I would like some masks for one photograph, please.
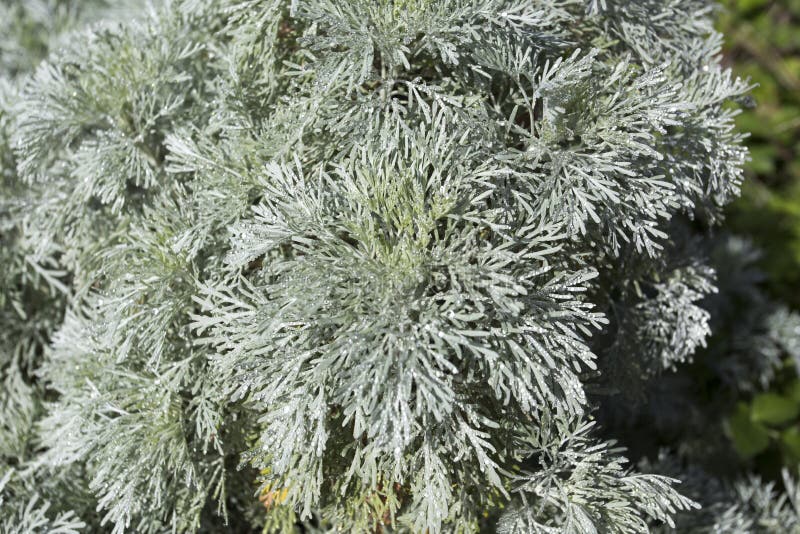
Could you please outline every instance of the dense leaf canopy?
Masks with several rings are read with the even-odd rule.
[[[682,436],[665,453],[633,467],[611,437],[626,409],[648,405],[627,396],[655,389],[703,347],[726,302],[715,296],[719,264],[747,266],[747,247],[735,239],[712,240],[707,233],[739,190],[746,153],[732,122],[750,87],[719,64],[720,35],[712,30],[713,5],[703,0],[171,0],[142,7],[134,1],[5,0],[1,5],[0,151],[3,181],[0,202],[0,378],[0,523],[9,531],[217,532],[254,530],[363,531],[640,532],[686,524],[702,533],[798,526],[800,496],[789,477],[785,496],[757,480],[717,482]],[[741,343],[709,347],[731,387],[745,391],[768,381],[788,349],[780,336],[800,320],[766,301],[756,301]]]

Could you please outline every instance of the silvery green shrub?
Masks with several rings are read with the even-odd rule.
[[[701,533],[797,528],[797,497],[756,479],[722,482],[694,464],[685,443],[672,443],[661,456],[631,465],[613,435],[615,416],[641,407],[625,395],[664,383],[705,347],[720,304],[709,233],[739,189],[747,153],[733,120],[750,87],[722,66],[713,3],[700,0],[174,0],[149,3],[129,1],[5,0],[0,4],[0,151],[3,182],[0,203],[0,378],[0,520],[5,532],[244,532],[248,531],[632,533],[690,527]],[[759,337],[773,352],[721,350],[733,388],[768,384],[784,350],[778,340]]]

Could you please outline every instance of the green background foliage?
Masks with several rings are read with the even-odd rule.
[[[731,230],[750,239],[763,253],[757,265],[764,274],[763,284],[775,299],[796,310],[800,307],[800,0],[725,0],[719,19],[719,28],[726,36],[726,61],[738,75],[749,78],[758,86],[752,90],[755,105],[743,111],[736,121],[740,128],[751,133],[748,143],[752,159],[746,166],[747,177],[741,197],[730,208],[728,223]],[[736,450],[744,461],[753,463],[763,473],[774,476],[780,465],[796,465],[800,460],[800,388],[793,362],[788,361],[769,390],[739,401],[725,425]]]
[[[750,236],[765,254],[761,265],[768,277],[767,283],[774,296],[785,301],[796,309],[800,304],[800,0],[727,0],[719,19],[719,28],[727,37],[727,61],[740,76],[749,78],[758,85],[752,93],[756,105],[739,115],[737,123],[741,130],[752,132],[748,142],[752,158],[747,166],[748,178],[744,185],[742,197],[732,206],[729,222],[732,231]]]

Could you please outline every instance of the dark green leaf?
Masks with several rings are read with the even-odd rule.
[[[745,458],[752,457],[766,449],[769,444],[769,439],[768,430],[761,424],[753,421],[750,416],[750,411],[746,404],[740,403],[737,407],[733,415],[728,419],[727,424],[729,432],[735,448],[739,455]]]
[[[800,409],[794,400],[774,393],[765,393],[757,396],[753,399],[751,411],[753,421],[771,424],[781,424],[792,420],[796,418]]]

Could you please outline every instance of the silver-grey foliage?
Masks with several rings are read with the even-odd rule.
[[[623,450],[598,431],[593,415],[608,391],[637,387],[681,366],[705,345],[713,324],[714,270],[680,221],[717,222],[726,203],[737,195],[747,154],[733,125],[736,105],[750,88],[719,64],[720,37],[711,27],[713,4],[702,0],[165,0],[137,10],[137,2],[3,1],[1,13],[36,28],[42,42],[28,43],[10,31],[0,41],[1,270],[0,523],[6,531],[220,532],[254,528],[359,531],[644,532],[697,512],[695,501],[678,493],[677,479],[628,467]],[[773,360],[786,351],[798,358],[794,315],[777,311],[756,343]],[[764,377],[733,368],[732,380],[768,382],[773,364],[755,363]],[[782,504],[764,512],[789,516]]]

